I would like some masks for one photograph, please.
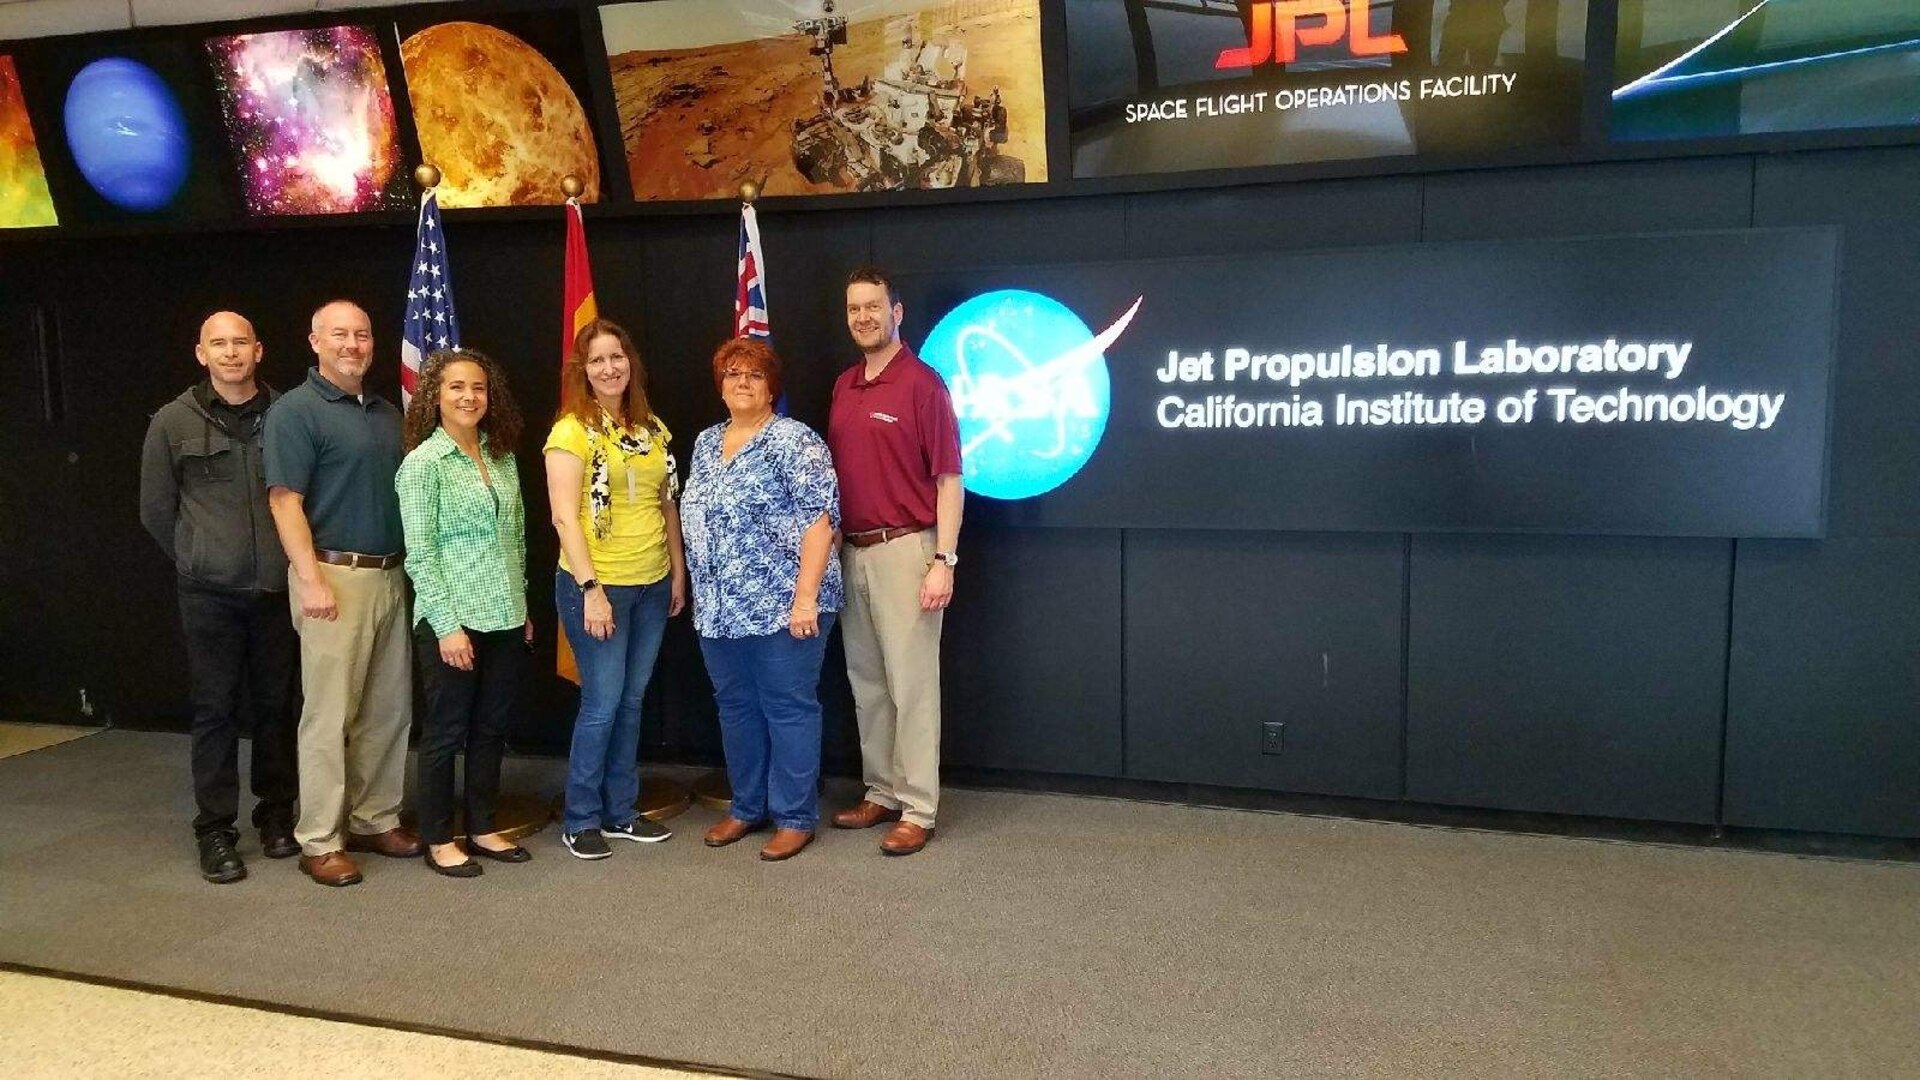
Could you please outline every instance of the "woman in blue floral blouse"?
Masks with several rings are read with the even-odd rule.
[[[842,587],[834,536],[839,524],[839,492],[825,441],[803,423],[775,413],[782,366],[766,343],[738,338],[722,345],[713,357],[713,376],[730,418],[698,435],[680,510],[692,588],[695,626],[715,692],[732,795],[730,814],[705,834],[707,846],[726,846],[771,823],[776,831],[759,856],[768,862],[790,858],[811,842],[818,820],[816,796],[820,757],[821,713],[817,692],[825,640],[841,603]]]

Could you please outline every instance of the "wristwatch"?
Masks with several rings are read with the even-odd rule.
[[[936,551],[932,557],[934,561],[945,565],[950,568],[956,567],[959,560],[956,552],[942,552]]]
[[[598,586],[599,582],[594,578],[589,578],[584,581],[578,582],[578,587],[583,595],[587,592]]]

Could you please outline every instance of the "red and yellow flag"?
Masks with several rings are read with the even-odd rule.
[[[568,198],[565,209],[567,222],[565,246],[563,305],[563,343],[561,355],[563,367],[573,348],[576,337],[583,328],[598,317],[585,238],[582,211],[577,199]],[[559,676],[577,684],[581,682],[576,659],[563,629],[556,637],[556,671]]]

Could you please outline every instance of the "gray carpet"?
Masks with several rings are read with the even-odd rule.
[[[1920,867],[1600,842],[1025,794],[951,790],[936,842],[920,857],[880,858],[874,833],[831,832],[791,864],[760,864],[753,841],[711,852],[697,836],[716,816],[699,808],[674,820],[675,839],[589,865],[566,857],[553,828],[533,838],[533,864],[489,867],[480,881],[442,880],[415,863],[370,858],[364,885],[325,890],[245,844],[255,876],[229,888],[201,883],[192,864],[184,737],[112,732],[0,762],[0,960],[288,1005],[743,1069],[831,1077],[1437,1075],[1915,1075],[1920,1059]],[[557,790],[558,762],[511,761],[514,784]]]

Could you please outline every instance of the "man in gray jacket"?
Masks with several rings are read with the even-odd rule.
[[[221,884],[239,881],[248,872],[237,850],[238,758],[243,684],[251,706],[253,742],[251,777],[256,803],[252,817],[267,857],[284,858],[299,853],[292,828],[297,791],[296,725],[289,701],[299,648],[287,609],[287,563],[268,507],[262,452],[265,413],[276,395],[256,379],[263,350],[248,319],[223,310],[203,322],[195,355],[209,376],[161,408],[149,424],[142,455],[141,516],[144,526],[176,565],[178,599],[188,655],[192,710],[191,759],[197,813],[193,821],[203,878]]]

